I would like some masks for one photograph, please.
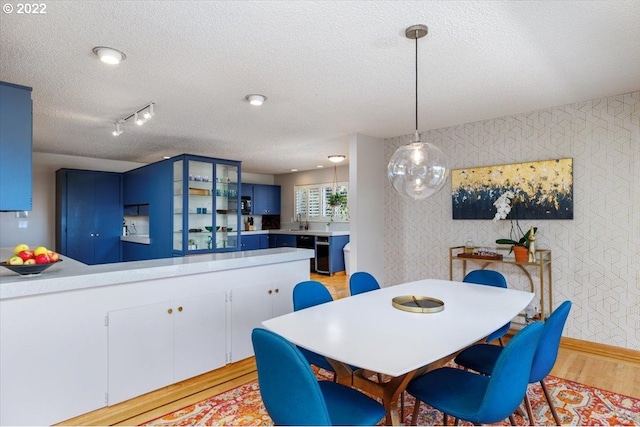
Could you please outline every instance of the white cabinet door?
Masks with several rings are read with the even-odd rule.
[[[271,317],[277,317],[289,313],[293,311],[293,300],[292,293],[296,283],[290,280],[288,281],[283,281],[272,286],[274,290],[272,304],[272,312]]]
[[[174,358],[173,353],[174,344],[173,335],[174,312],[169,313],[171,306],[168,302],[108,312],[108,404],[111,405],[162,387],[171,384],[174,376],[173,367]]]
[[[213,294],[182,299],[178,300],[173,304],[175,317],[174,331],[175,359],[174,383],[224,366],[226,361],[226,291],[221,291]]]
[[[254,328],[262,327],[261,323],[265,320],[293,311],[292,294],[293,288],[297,282],[293,280],[286,280],[278,283],[270,282],[232,290],[231,295],[231,361],[235,362],[254,355],[251,339],[251,333]]]
[[[253,349],[251,341],[251,333],[254,328],[261,327],[261,322],[271,317],[272,310],[273,288],[271,283],[265,283],[231,290],[231,322],[232,328],[230,344],[231,344],[231,361],[235,362],[253,356]]]

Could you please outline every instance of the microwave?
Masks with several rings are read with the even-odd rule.
[[[251,198],[247,196],[243,196],[241,199],[241,214],[251,214]]]

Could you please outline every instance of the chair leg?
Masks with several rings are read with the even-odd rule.
[[[540,382],[541,386],[551,411],[555,422],[558,426],[562,425],[561,422],[554,405],[549,392],[543,378]]]
[[[448,424],[448,416],[447,414],[443,412],[443,426],[447,426]]]
[[[509,417],[510,423],[512,426],[516,426],[517,424],[514,417],[512,416],[514,415],[510,415]]]
[[[527,415],[529,419],[529,425],[534,427],[534,423],[532,409],[530,401],[527,394],[525,394],[524,401],[527,414]]]
[[[420,400],[416,398],[415,400],[411,423],[412,426],[416,426],[417,424],[418,415],[421,403],[421,401]]]

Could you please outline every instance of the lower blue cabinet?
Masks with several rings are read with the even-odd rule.
[[[269,236],[266,234],[260,234],[256,235],[241,235],[241,250],[245,251],[249,250],[253,250],[264,249],[269,248]]]

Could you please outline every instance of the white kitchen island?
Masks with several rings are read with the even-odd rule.
[[[0,425],[48,425],[149,392],[253,355],[249,332],[264,320],[292,311],[292,290],[296,283],[309,279],[309,258],[313,257],[313,250],[287,248],[200,255],[166,259],[88,266],[69,259],[53,266],[37,277],[22,277],[4,268],[0,273]],[[11,249],[0,249],[0,258],[7,259]]]

